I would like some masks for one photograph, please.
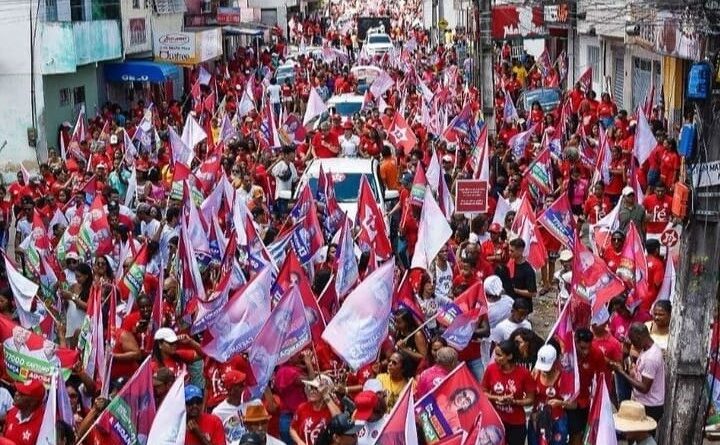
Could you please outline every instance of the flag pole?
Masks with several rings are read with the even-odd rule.
[[[418,332],[422,329],[432,321],[433,321],[439,316],[439,312],[436,312],[435,314],[420,325],[414,330],[404,338],[402,340],[403,343],[405,343]]]

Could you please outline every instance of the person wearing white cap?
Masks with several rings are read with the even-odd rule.
[[[620,432],[629,443],[633,442],[637,445],[656,445],[656,442],[651,433],[657,428],[657,422],[652,418],[647,416],[645,408],[642,404],[629,400],[621,402],[618,412],[612,415],[616,431]]]
[[[637,203],[634,189],[627,185],[622,191],[622,203],[618,215],[619,224],[618,229],[627,234],[631,222],[634,224],[644,242],[646,230],[646,212],[644,207]]]
[[[559,347],[554,341],[544,345],[539,349],[534,367],[533,377],[536,387],[536,396],[528,428],[528,444],[546,443],[553,445],[565,444],[568,440],[567,415],[564,408],[576,406],[574,401],[565,401],[561,395],[560,381],[561,371],[560,363],[558,359]]]
[[[484,370],[491,361],[492,357],[491,351],[492,339],[497,336],[496,327],[499,323],[509,317],[513,306],[513,300],[505,292],[502,281],[497,275],[491,275],[486,278],[483,285],[488,305],[488,314],[487,314],[490,330],[490,337],[481,340],[481,358]]]

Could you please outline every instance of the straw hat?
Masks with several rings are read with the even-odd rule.
[[[622,432],[647,432],[657,429],[657,422],[653,419],[646,416],[645,407],[641,404],[635,401],[622,401],[618,412],[613,415],[616,430]]]

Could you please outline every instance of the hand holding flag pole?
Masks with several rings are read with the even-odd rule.
[[[439,316],[440,312],[436,312],[433,316],[429,318],[421,324],[414,330],[401,340],[401,342],[405,343],[413,337],[416,333],[422,329],[431,322],[433,321]]]

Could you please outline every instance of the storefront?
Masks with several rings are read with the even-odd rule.
[[[129,60],[121,63],[104,64],[104,75],[107,85],[107,96],[110,101],[121,104],[126,107],[132,103],[141,100],[147,102],[159,102],[166,100],[179,99],[182,94],[182,74],[180,69],[175,65],[167,63],[159,63],[151,61]]]

